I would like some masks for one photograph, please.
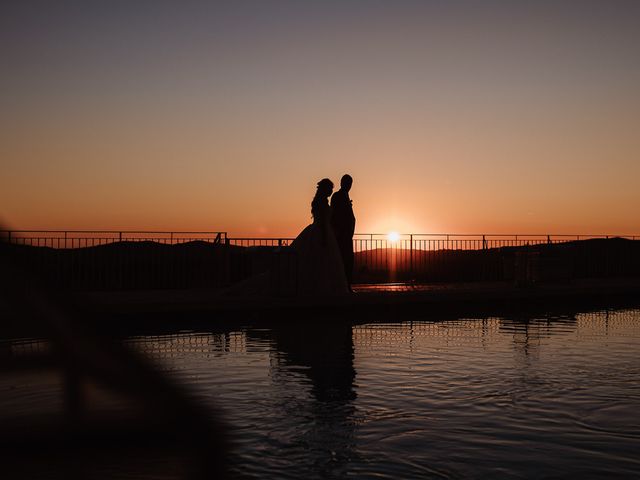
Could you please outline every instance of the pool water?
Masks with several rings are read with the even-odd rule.
[[[375,323],[290,322],[274,326],[129,337],[124,341],[184,384],[205,403],[222,410],[234,446],[230,459],[232,473],[245,478],[514,478],[639,478],[640,472],[640,310],[630,309],[521,318],[497,318]],[[36,391],[7,383],[0,382],[0,405],[31,411],[54,403],[56,385],[41,384]]]

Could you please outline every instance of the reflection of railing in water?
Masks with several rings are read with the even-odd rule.
[[[563,331],[557,327],[559,323],[567,325],[565,333],[579,337],[591,337],[601,335],[603,330],[608,333],[617,333],[634,330],[637,326],[638,310],[626,310],[602,311],[579,313],[572,315],[551,315],[518,319],[494,317],[473,319],[465,319],[442,321],[422,321],[376,324],[354,325],[352,329],[355,348],[368,348],[372,346],[388,346],[391,350],[396,349],[399,343],[406,343],[426,339],[431,340],[436,339],[449,344],[477,343],[484,337],[501,334],[516,335],[526,332],[531,338],[537,339],[544,338],[550,335],[557,336]],[[548,329],[553,325],[555,327],[552,332]]]
[[[383,323],[359,324],[351,326],[355,347],[366,348],[373,345],[387,345],[396,349],[399,344],[425,338],[456,342],[475,341],[484,335],[517,334],[526,330],[534,337],[544,337],[551,334],[548,330],[550,326],[554,325],[553,335],[569,334],[587,338],[608,333],[631,331],[637,327],[638,309],[620,310],[616,309],[563,315],[551,315],[517,319],[496,317],[432,321],[404,321]],[[246,353],[248,340],[246,331],[232,329],[218,332],[181,332],[156,335],[130,336],[124,341],[127,345],[149,357],[167,357],[187,353],[205,354],[218,353]],[[51,342],[43,339],[28,339],[5,340],[0,345],[1,354],[14,358],[51,353]],[[264,351],[269,352],[271,334],[267,333],[264,342]],[[559,323],[566,325],[564,330],[557,328]],[[253,336],[250,341],[255,345],[257,337]]]
[[[46,264],[48,277],[62,285],[88,289],[113,288],[172,288],[213,287],[227,285],[262,271],[269,271],[276,290],[288,292],[295,290],[297,265],[294,253],[289,247],[293,238],[229,237],[226,232],[45,231],[6,231],[0,231],[0,237],[17,246],[50,247],[29,255],[32,264]],[[364,283],[403,281],[434,282],[446,281],[511,280],[533,281],[546,275],[559,279],[638,275],[640,271],[640,255],[635,236],[616,236],[627,241],[615,242],[612,236],[592,235],[403,234],[391,239],[385,234],[356,234],[353,241],[355,255],[354,281]],[[606,241],[596,248],[584,240]]]
[[[160,335],[150,335],[129,337],[126,344],[145,355],[153,358],[158,357],[163,358],[170,357],[178,353],[182,354],[187,353],[208,354],[223,353],[246,353],[246,336],[245,332],[231,332],[225,333],[183,333]]]

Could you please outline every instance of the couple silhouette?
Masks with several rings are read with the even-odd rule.
[[[349,193],[354,179],[346,173],[340,181],[341,188],[333,194],[334,183],[328,178],[318,181],[316,193],[311,203],[313,223],[307,226],[290,245],[296,253],[298,264],[298,292],[303,295],[333,295],[351,292],[351,288],[354,259],[353,238],[355,227],[355,218]]]

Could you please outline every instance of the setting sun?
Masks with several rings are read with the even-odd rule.
[[[388,233],[387,237],[390,242],[394,242],[398,241],[400,237],[399,233],[393,231]]]

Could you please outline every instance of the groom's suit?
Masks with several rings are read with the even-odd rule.
[[[350,287],[352,282],[354,260],[353,241],[353,237],[355,229],[355,217],[353,212],[352,203],[347,192],[340,189],[333,194],[331,200],[332,213],[331,218],[331,222],[342,257],[346,276]]]

